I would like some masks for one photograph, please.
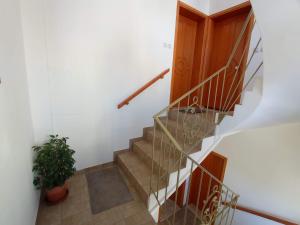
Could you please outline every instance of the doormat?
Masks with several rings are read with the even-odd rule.
[[[88,186],[90,201],[91,209],[93,214],[97,214],[101,212],[105,211],[109,209],[129,202],[133,200],[133,198],[127,186],[120,173],[116,167],[105,169],[88,173],[86,175]]]

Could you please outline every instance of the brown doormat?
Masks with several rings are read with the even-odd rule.
[[[91,208],[93,214],[97,214],[104,211],[122,204],[124,204],[133,200],[133,198],[120,173],[116,167],[106,169],[88,173],[86,175],[88,185],[89,193]]]

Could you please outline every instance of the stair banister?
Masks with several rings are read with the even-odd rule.
[[[165,203],[171,196],[175,194],[175,200],[172,204],[174,205],[172,215],[167,221],[171,224],[186,224],[186,218],[188,215],[189,199],[191,195],[189,185],[185,194],[187,200],[182,207],[185,209],[183,222],[181,216],[177,214],[177,204],[179,187],[188,177],[190,183],[192,179],[193,173],[197,168],[202,173],[201,178],[204,173],[208,180],[207,194],[204,201],[199,203],[200,196],[202,195],[200,190],[197,196],[196,212],[192,212],[192,216],[195,224],[196,220],[202,224],[218,224],[227,225],[232,223],[239,195],[234,192],[200,165],[201,161],[218,142],[222,139],[222,135],[217,132],[217,128],[225,116],[232,115],[232,109],[263,65],[262,61],[255,71],[245,83],[241,83],[244,79],[244,74],[252,60],[256,50],[261,42],[261,37],[247,61],[249,44],[251,39],[247,40],[246,48],[241,49],[241,55],[237,61],[236,70],[230,74],[229,69],[244,37],[248,37],[247,28],[252,33],[255,22],[252,9],[247,17],[240,34],[227,61],[224,66],[186,93],[170,104],[154,116],[154,126],[152,150],[152,169],[150,178],[149,197],[149,208],[154,218],[157,218],[157,208],[163,208]],[[230,87],[228,93],[223,93],[224,85],[225,81],[229,76],[233,78],[228,85]],[[202,141],[211,137],[202,150]],[[201,191],[202,181],[200,181],[199,185]],[[240,94],[235,92],[241,88]],[[222,202],[230,203],[222,206]],[[237,77],[240,70],[240,78]],[[169,165],[170,160],[172,164]]]

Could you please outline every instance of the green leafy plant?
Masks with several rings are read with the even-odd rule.
[[[73,156],[75,151],[71,149],[67,143],[68,137],[63,137],[61,138],[57,135],[50,135],[50,140],[46,143],[40,146],[33,146],[33,149],[36,154],[34,161],[33,168],[34,178],[33,183],[36,187],[38,189],[44,188],[48,190],[52,189],[53,187],[60,186],[64,185],[65,181],[69,178],[74,174],[76,170],[74,166],[75,162]]]

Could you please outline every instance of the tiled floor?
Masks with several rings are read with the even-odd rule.
[[[41,202],[36,225],[155,225],[145,206],[142,202],[134,189],[121,171],[121,173],[134,199],[134,201],[121,205],[98,214],[92,216],[89,200],[89,196],[86,178],[84,172],[76,175],[69,180],[69,197],[63,202],[54,206],[48,206],[45,202]],[[104,165],[93,169],[94,170],[105,169]],[[91,170],[91,169],[84,171],[87,172]],[[116,165],[108,165],[112,167]]]

